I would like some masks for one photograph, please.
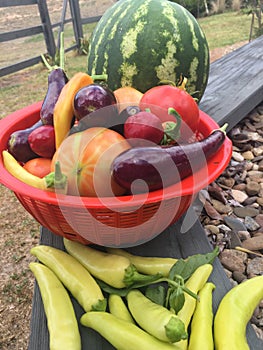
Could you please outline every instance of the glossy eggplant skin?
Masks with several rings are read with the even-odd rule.
[[[190,175],[202,167],[206,165],[207,161],[220,149],[225,139],[225,132],[219,130],[215,130],[206,138],[199,142],[189,144],[170,146],[134,147],[120,154],[114,161],[112,165],[112,176],[117,183],[132,193],[139,193],[147,191],[151,191],[160,189],[176,183]]]
[[[44,125],[53,125],[53,114],[55,105],[62,89],[68,81],[68,79],[63,69],[59,68],[55,68],[49,73],[48,80],[48,87],[40,112],[40,117],[43,124]]]
[[[17,161],[24,163],[31,159],[38,157],[40,157],[32,150],[28,141],[28,137],[32,131],[43,125],[42,121],[40,120],[39,120],[32,126],[26,129],[18,130],[12,133],[9,138],[7,146],[9,152],[15,157]]]

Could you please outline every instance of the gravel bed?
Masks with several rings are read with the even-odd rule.
[[[263,102],[251,112],[251,113],[229,132],[229,136],[233,143],[233,152],[231,160],[228,166],[218,179],[201,192],[195,204],[195,208],[199,214],[201,222],[211,243],[220,247],[220,260],[233,285],[239,284],[246,279],[263,274],[263,213],[262,209],[263,203]],[[263,340],[263,300],[257,308],[252,318],[252,324],[258,336]]]

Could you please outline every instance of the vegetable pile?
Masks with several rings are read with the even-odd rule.
[[[206,138],[198,139],[199,111],[196,101],[185,89],[185,79],[182,85],[174,86],[166,84],[154,87],[143,93],[131,86],[121,87],[112,92],[107,85],[107,78],[103,75],[93,77],[80,71],[69,79],[62,68],[51,68],[48,79],[48,89],[41,108],[39,120],[29,128],[13,132],[8,139],[7,149],[2,154],[6,169],[21,181],[37,188],[76,196],[99,197],[119,196],[156,190],[173,184],[192,174],[202,167],[206,166],[207,161],[219,150],[225,139],[225,133],[223,129],[215,131]]]
[[[82,326],[94,329],[117,349],[136,350],[186,349],[190,350],[211,349],[221,350],[230,348],[234,350],[249,349],[246,339],[246,325],[263,296],[263,276],[254,277],[233,288],[223,298],[215,314],[212,308],[213,292],[216,286],[209,281],[213,268],[213,263],[219,252],[218,247],[209,253],[190,256],[186,259],[136,256],[122,249],[116,248],[102,249],[81,244],[64,238],[65,251],[45,245],[34,246],[30,251],[39,261],[30,263],[30,268],[38,283],[47,319],[50,338],[50,349],[81,349],[81,339],[78,327],[78,321]],[[82,308],[80,319],[76,317],[69,294],[75,298]]]

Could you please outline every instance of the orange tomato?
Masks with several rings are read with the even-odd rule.
[[[35,158],[28,161],[24,164],[24,168],[30,173],[41,178],[45,177],[47,175],[51,172],[51,159],[45,158]]]
[[[113,92],[117,100],[119,112],[120,112],[129,106],[138,106],[141,99],[143,95],[143,93],[132,87],[127,86],[119,88]]]
[[[53,156],[51,168],[54,171],[55,162],[59,160],[62,172],[68,177],[68,194],[77,196],[98,197],[103,197],[116,196],[124,194],[125,190],[121,187],[112,179],[111,172],[111,165],[115,157],[131,147],[126,139],[118,133],[109,129],[101,127],[92,127],[81,132],[75,133],[67,137],[62,143]]]

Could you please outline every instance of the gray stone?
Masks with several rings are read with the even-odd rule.
[[[263,275],[263,258],[261,257],[256,257],[256,258],[249,260],[247,264],[247,274],[249,278],[250,278],[257,275]]]
[[[220,231],[219,230],[218,226],[213,225],[209,224],[207,225],[205,225],[204,228],[210,232],[212,234],[219,234]]]
[[[244,161],[244,157],[238,152],[237,151],[233,151],[232,153],[232,157],[235,161],[240,162]]]
[[[231,230],[229,234],[230,236],[230,248],[234,249],[235,247],[240,246],[242,245],[239,235],[234,231]]]
[[[241,241],[245,240],[249,238],[251,238],[251,237],[250,233],[246,230],[242,231],[238,231],[238,235]]]
[[[253,217],[257,216],[259,214],[259,210],[250,206],[247,206],[243,207],[235,207],[233,210],[235,214],[239,217],[244,218],[248,216]]]
[[[252,205],[257,202],[258,197],[256,196],[251,196],[247,198],[243,203],[244,206],[247,206]]]
[[[245,160],[252,160],[254,157],[254,155],[252,151],[245,151],[247,152],[243,152],[242,155]]]
[[[252,232],[255,231],[260,228],[260,226],[252,217],[248,216],[246,216],[244,222],[245,225],[248,231]]]
[[[248,194],[240,190],[236,189],[232,189],[231,192],[231,193],[233,197],[237,202],[242,203],[248,198]]]
[[[246,227],[241,220],[241,219],[233,217],[234,216],[226,216],[224,217],[224,221],[232,230],[239,231],[246,230]]]
[[[254,181],[249,181],[251,182],[247,183],[246,188],[246,192],[249,196],[253,196],[258,194],[260,191],[261,186],[260,185],[258,182]]]
[[[232,275],[233,279],[239,283],[240,283],[246,279],[247,279],[247,278],[245,274],[238,271],[233,271]]]
[[[211,201],[214,208],[218,213],[223,214],[227,214],[231,212],[232,210],[231,206],[227,204],[224,204],[218,200],[214,199],[211,200]]]
[[[263,153],[263,147],[258,147],[253,149],[253,153],[255,157],[261,156]]]
[[[252,237],[247,239],[242,242],[242,247],[249,250],[256,251],[263,249],[263,234],[260,234],[262,235]]]
[[[247,254],[246,253],[231,249],[225,249],[220,255],[220,259],[223,266],[227,269],[233,272],[234,271],[238,271],[242,273],[244,273],[246,269],[246,267],[245,263],[247,258]]]
[[[253,181],[257,181],[258,182],[262,179],[263,175],[263,172],[258,170],[252,170],[248,172],[248,174],[249,178]]]
[[[231,178],[221,178],[220,183],[221,181],[222,185],[226,186],[227,188],[231,188],[235,185],[235,181],[234,179],[230,177]]]
[[[244,183],[240,183],[238,184],[234,186],[233,185],[233,189],[241,191],[245,191],[246,187],[246,184]]]
[[[256,222],[261,226],[259,227],[263,227],[263,214],[260,214],[255,217]]]

